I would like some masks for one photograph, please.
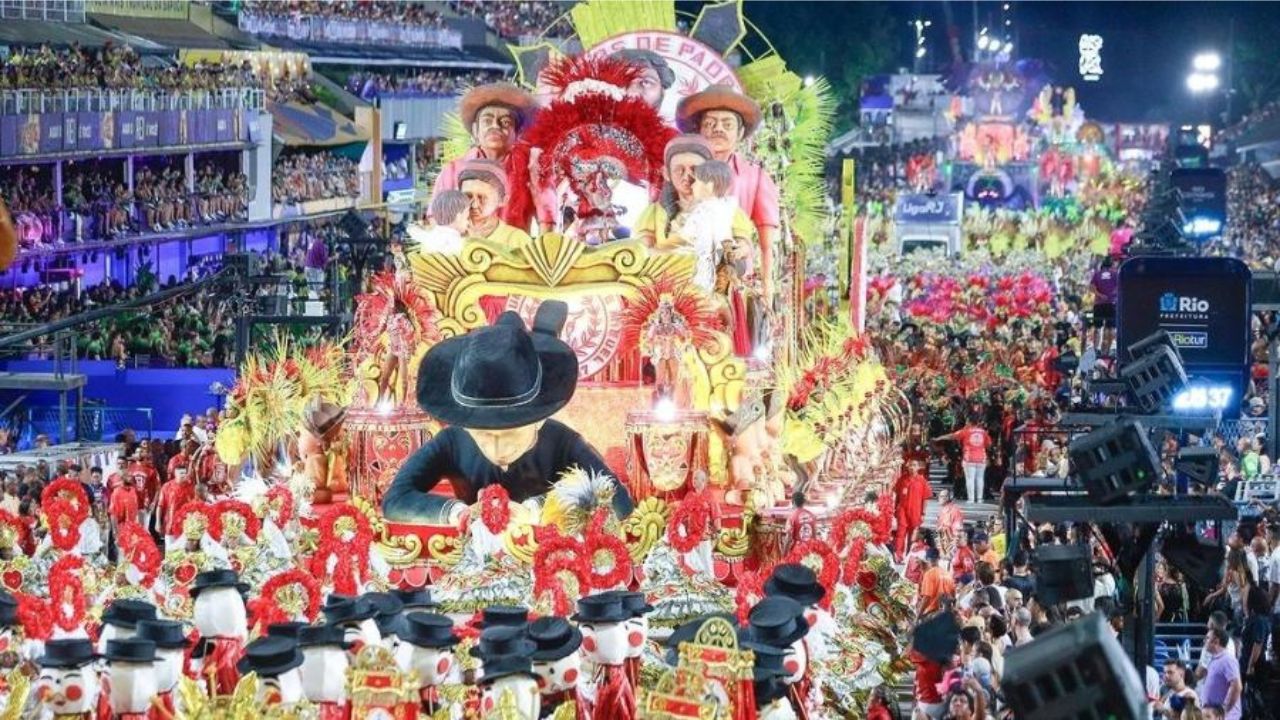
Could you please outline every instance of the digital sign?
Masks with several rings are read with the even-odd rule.
[[[1122,349],[1160,330],[1167,331],[1178,348],[1188,369],[1242,367],[1249,363],[1251,273],[1243,263],[1232,258],[1192,258],[1138,257],[1126,261],[1120,268],[1117,313],[1118,344]]]
[[[1181,208],[1187,221],[1183,229],[1184,234],[1193,239],[1207,239],[1221,234],[1227,221],[1227,182],[1225,172],[1219,168],[1178,168],[1172,172],[1172,183],[1182,194]]]

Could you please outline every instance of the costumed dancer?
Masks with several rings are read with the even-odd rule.
[[[160,661],[153,641],[137,638],[108,640],[103,655],[106,661],[106,693],[102,696],[110,702],[110,719],[115,720],[147,720],[153,707],[152,700],[158,693],[158,674],[154,668]]]
[[[895,491],[896,499],[896,535],[894,543],[895,556],[901,560],[907,551],[909,539],[914,535],[916,529],[922,525],[924,509],[927,500],[933,497],[933,492],[922,470],[920,462],[913,459],[908,462],[908,471],[899,478]]]
[[[175,691],[183,675],[183,668],[188,639],[184,634],[182,623],[170,620],[141,620],[136,627],[136,638],[151,641],[155,645],[157,660],[153,667],[156,684],[156,694],[148,711],[148,720],[172,720],[176,715],[177,709]]]
[[[101,686],[98,672],[95,667],[98,657],[90,640],[82,638],[68,638],[48,641],[45,646],[45,653],[36,660],[40,673],[37,683],[37,694],[44,709],[57,720],[94,720],[99,714]]]
[[[244,655],[237,665],[237,669],[240,674],[256,673],[259,681],[256,700],[260,705],[293,707],[303,700],[302,680],[299,668],[303,663],[303,655],[296,640],[277,636],[266,636],[253,641],[245,648]]]
[[[345,493],[347,489],[345,458],[345,443],[342,433],[346,409],[324,399],[317,393],[307,404],[303,412],[303,429],[298,438],[298,451],[304,463],[304,471],[313,483],[312,501],[316,504],[327,504],[332,502],[335,493]],[[390,346],[379,377],[379,402],[383,402],[393,372],[401,386],[398,393],[392,392],[392,400],[406,396],[408,358],[412,351],[411,347],[405,348],[415,336],[413,325],[402,311],[403,305],[397,301],[397,311],[389,318],[387,330]]]
[[[621,598],[616,595],[602,593],[581,598],[577,604],[578,611],[571,619],[577,623],[583,635],[582,648],[585,658],[596,666],[595,676],[584,688],[592,717],[616,720],[634,720],[637,716],[637,704],[635,690],[628,677],[626,669],[628,622],[632,616],[623,606]]]
[[[244,595],[249,589],[248,585],[241,582],[237,573],[228,569],[216,569],[198,573],[190,590],[194,605],[194,622],[198,640],[191,656],[191,676],[204,678],[208,695],[212,697],[232,695],[240,679],[239,661],[248,635],[247,616]]]
[[[345,720],[351,717],[351,709],[345,680],[350,664],[348,652],[350,645],[344,638],[344,632],[339,626],[333,625],[308,626],[298,628],[297,640],[303,655],[303,661],[300,670],[303,696],[319,709],[319,720]]]
[[[456,720],[462,717],[461,703],[448,703],[441,693],[441,688],[448,684],[461,688],[461,670],[453,649],[461,641],[453,630],[453,621],[442,615],[420,611],[410,613],[404,617],[401,633],[401,641],[396,654],[397,665],[404,671],[413,673],[417,679],[421,713],[431,717],[443,707],[452,707],[451,716]]]
[[[614,484],[613,510],[620,518],[629,515],[633,506],[627,489],[616,480],[601,456],[577,433],[549,417],[566,405],[576,390],[579,363],[572,348],[558,338],[568,313],[564,302],[547,300],[540,304],[530,333],[516,312],[505,312],[495,325],[442,341],[428,350],[419,373],[418,400],[423,410],[448,425],[406,461],[383,497],[383,514],[391,521],[456,525],[465,507],[476,502],[481,489],[490,484],[501,484],[514,502],[522,502],[545,494],[559,475],[574,468],[609,477]],[[457,500],[430,493],[446,477],[452,484]]]
[[[541,713],[543,717],[552,716],[562,704],[570,704],[574,709],[574,717],[584,720],[589,717],[583,698],[578,688],[578,681],[581,675],[581,657],[578,651],[582,641],[582,633],[564,618],[556,617],[541,617],[528,624],[527,635],[536,647],[532,654],[533,670],[538,677],[541,694]]]
[[[481,691],[481,718],[497,720],[538,720],[540,713],[541,702],[537,678],[532,669],[532,655],[536,646],[526,635],[523,627],[498,626],[486,629],[481,635],[478,644],[471,649],[471,654],[481,661],[482,671],[479,680]]]

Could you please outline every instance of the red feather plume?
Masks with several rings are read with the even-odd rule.
[[[690,330],[693,344],[698,347],[705,346],[723,326],[721,318],[710,306],[705,297],[696,292],[689,283],[677,283],[671,276],[659,276],[653,283],[639,288],[637,297],[624,299],[621,311],[622,329],[620,340],[620,353],[632,352],[639,344],[645,325],[658,309],[659,301],[663,295],[670,295],[675,312],[682,317]]]

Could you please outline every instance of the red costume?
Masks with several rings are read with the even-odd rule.
[[[128,485],[123,485],[111,492],[108,508],[110,518],[117,525],[122,525],[128,523],[137,523],[139,519],[139,496],[136,488]]]
[[[895,543],[895,551],[899,557],[904,553],[915,530],[921,525],[926,501],[934,496],[932,489],[923,473],[917,471],[900,477],[896,495],[896,509],[897,531]]]
[[[319,720],[349,720],[351,717],[350,703],[324,702],[315,703],[319,710]]]
[[[152,702],[152,706],[147,714],[147,720],[171,720],[176,717],[176,709],[172,690],[169,690],[158,693]]]
[[[241,656],[245,643],[241,638],[215,636],[201,639],[205,650],[202,662],[200,675],[204,677],[210,696],[228,696],[233,694],[240,679],[237,663]]]
[[[156,526],[160,528],[163,534],[168,534],[170,520],[182,506],[188,502],[196,500],[195,485],[190,481],[180,481],[172,479],[162,485],[157,501],[156,516]]]
[[[606,718],[613,720],[635,720],[637,716],[637,707],[635,695],[623,665],[602,665],[597,672],[598,681],[595,702],[590,709],[589,717]]]

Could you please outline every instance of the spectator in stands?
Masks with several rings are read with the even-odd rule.
[[[277,204],[290,205],[317,200],[340,198],[358,198],[360,194],[360,181],[357,162],[326,151],[298,151],[280,155],[273,169],[272,192],[273,202]]]
[[[81,47],[77,41],[68,47],[55,50],[46,45],[35,48],[14,48],[6,57],[0,58],[0,90],[59,90],[82,89],[105,90],[204,90],[259,87],[258,82],[247,61],[241,64],[203,61],[188,65],[166,67],[162,70],[144,67],[140,55],[131,47],[107,41],[101,48],[91,50]]]
[[[1203,690],[1201,696],[1206,706],[1221,706],[1225,714],[1223,716],[1225,720],[1239,720],[1242,713],[1241,701],[1243,688],[1239,663],[1234,654],[1228,651],[1230,637],[1224,628],[1211,627],[1205,638],[1205,651],[1209,658]]]
[[[549,37],[566,37],[571,30],[567,22],[559,22],[569,8],[561,3],[530,0],[453,0],[452,5],[457,12],[483,19],[486,25],[502,37],[508,39],[517,39],[523,36],[544,34]]]
[[[350,43],[356,40],[356,28],[363,27],[370,37],[386,38],[390,30],[404,28],[415,30],[442,30],[445,22],[433,2],[370,2],[315,0],[263,1],[255,0],[246,3],[241,10],[240,28],[249,32],[267,35],[280,35],[294,39]],[[438,34],[395,34],[400,43],[409,44],[442,45],[445,39]],[[315,24],[299,22],[313,18],[334,20],[339,22]]]
[[[404,95],[411,96],[444,97],[459,95],[466,89],[480,85],[502,81],[504,77],[502,72],[483,70],[472,70],[459,72],[446,70],[421,70],[410,72],[372,71],[354,72],[347,77],[346,90],[367,101],[386,95]]]

